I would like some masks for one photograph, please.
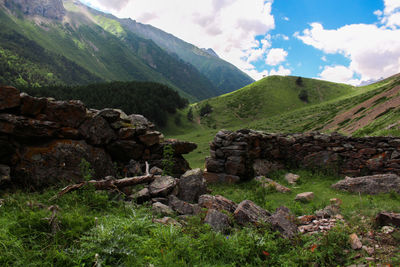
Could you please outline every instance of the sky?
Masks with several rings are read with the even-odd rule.
[[[256,80],[269,75],[292,75],[358,85],[385,78],[400,72],[400,0],[200,0],[81,0],[82,2],[100,10],[113,14],[121,18],[131,18],[139,22],[157,27],[201,48],[212,48],[220,57],[236,66]]]

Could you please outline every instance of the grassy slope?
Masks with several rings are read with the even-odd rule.
[[[204,167],[204,158],[209,155],[209,143],[213,138],[216,132],[222,129],[234,130],[242,128],[248,128],[272,132],[281,132],[288,133],[310,131],[320,131],[338,115],[381,93],[391,89],[399,84],[400,77],[394,76],[372,85],[357,88],[341,84],[330,83],[322,81],[309,79],[303,79],[303,87],[297,86],[295,82],[296,77],[286,77],[272,76],[264,79],[232,93],[198,103],[191,106],[194,112],[194,122],[188,122],[186,118],[187,109],[175,115],[175,118],[170,118],[168,126],[165,130],[167,136],[195,142],[200,146],[197,150],[186,156],[193,167]],[[396,128],[385,130],[387,126],[399,121],[400,117],[399,108],[391,110],[353,134],[358,136],[373,135],[389,135],[400,136],[400,130]],[[199,110],[207,102],[213,107],[213,113],[200,119]],[[308,92],[310,103],[304,103],[298,97],[299,92],[304,89]],[[175,125],[176,117],[180,117],[180,126]],[[346,123],[339,125],[345,127]],[[327,128],[328,132],[333,130]]]
[[[67,10],[67,14],[63,24],[41,18],[35,18],[36,22],[18,15],[12,16],[8,14],[6,9],[0,10],[3,23],[2,31],[16,32],[28,38],[47,50],[51,53],[63,56],[106,81],[115,80],[127,81],[131,80],[160,82],[168,85],[179,92],[183,96],[192,101],[211,97],[216,95],[216,89],[207,78],[202,75],[197,69],[174,56],[167,53],[150,40],[143,39],[129,31],[125,31],[120,23],[104,14],[93,10],[80,4],[75,4],[70,1],[65,1],[64,5]]]

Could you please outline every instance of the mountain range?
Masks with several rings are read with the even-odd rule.
[[[91,8],[76,0],[0,0],[0,83],[8,84],[20,87],[50,85],[56,84],[73,85],[107,81],[151,81],[166,84],[191,101],[196,101],[230,92],[252,83],[253,79],[231,64],[223,60],[211,49],[201,49],[150,25],[145,25],[130,19],[121,19]]]

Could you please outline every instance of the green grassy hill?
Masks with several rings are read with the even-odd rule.
[[[302,84],[297,83],[298,77],[288,77],[274,76],[268,77],[234,92],[194,104],[170,117],[168,125],[163,131],[170,137],[197,142],[200,147],[186,157],[194,167],[203,167],[205,157],[209,155],[209,143],[217,132],[222,129],[235,130],[243,128],[248,128],[270,132],[278,132],[288,133],[312,131],[330,132],[335,131],[348,135],[352,134],[357,136],[376,135],[387,135],[400,136],[399,122],[400,118],[400,76],[398,75],[374,84],[362,87],[355,87],[312,79],[302,78]],[[200,117],[200,112],[206,104],[211,106],[211,113]],[[193,121],[187,120],[187,114],[191,107],[193,115]],[[307,95],[308,102],[299,99],[301,95]]]

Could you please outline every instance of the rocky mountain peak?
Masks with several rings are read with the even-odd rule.
[[[20,10],[24,15],[37,16],[41,16],[46,18],[58,20],[62,20],[66,12],[62,0],[5,0],[5,6],[11,10]]]

